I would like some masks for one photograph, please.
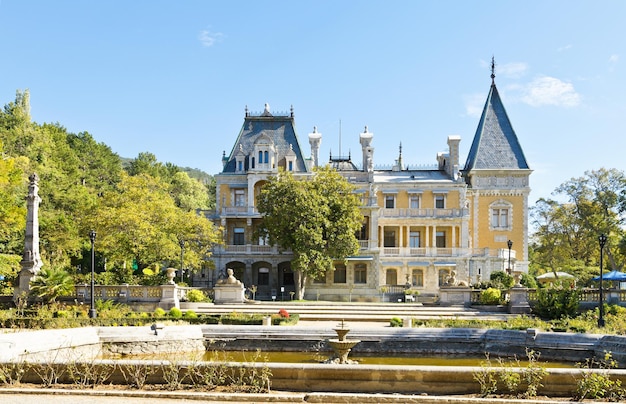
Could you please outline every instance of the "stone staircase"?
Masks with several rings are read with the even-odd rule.
[[[281,309],[285,309],[288,313],[298,313],[301,321],[338,321],[343,320],[353,322],[389,322],[392,317],[404,318],[409,317],[415,319],[434,319],[445,318],[503,320],[511,316],[505,312],[483,311],[461,306],[424,306],[418,303],[346,303],[324,302],[286,302],[257,302],[238,304],[186,303],[181,303],[181,310],[192,310],[199,314],[219,315],[233,312],[271,314],[277,313]]]

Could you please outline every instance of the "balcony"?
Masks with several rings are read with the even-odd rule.
[[[274,246],[264,245],[246,245],[227,245],[215,246],[213,249],[213,255],[243,255],[241,254],[249,255],[267,255],[283,253],[284,254],[291,254],[290,250],[284,251],[279,251],[278,247]]]
[[[388,209],[390,208],[380,209],[380,217],[393,218],[407,218],[411,217],[430,218],[453,218],[469,216],[469,209],[436,209],[432,208],[422,209],[400,208]]]
[[[221,210],[221,217],[245,217],[258,216],[260,215],[256,207],[252,206],[233,206],[229,207],[223,207]]]
[[[467,257],[471,256],[476,257],[495,257],[504,259],[508,259],[508,249],[492,249],[486,248],[480,249],[458,248],[439,248],[433,247],[423,248],[401,247],[382,247],[380,256],[393,257]],[[513,261],[516,257],[515,251],[511,249],[511,258]]]

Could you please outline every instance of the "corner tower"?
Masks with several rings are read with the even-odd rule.
[[[486,247],[501,251],[503,266],[497,269],[488,263],[474,262],[476,268],[475,273],[487,275],[496,270],[528,271],[528,199],[530,191],[529,178],[531,172],[518,139],[507,114],[495,84],[495,64],[492,58],[492,83],[462,174],[468,186],[467,203],[471,210],[470,239],[473,247]],[[509,266],[509,250],[511,257],[511,269]],[[508,247],[509,239],[513,244]]]

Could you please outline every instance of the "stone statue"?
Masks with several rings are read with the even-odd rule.
[[[227,270],[227,277],[218,280],[214,287],[214,304],[233,303],[243,303],[247,301],[244,296],[245,288],[241,281],[240,281],[235,278],[233,269],[229,268]]]
[[[241,285],[241,281],[240,281],[235,278],[233,269],[229,268],[227,270],[227,277],[224,279],[219,279],[217,283],[217,285]]]
[[[456,271],[451,271],[450,273],[450,277],[448,278],[446,282],[446,286],[448,286],[467,287],[468,285],[466,281],[456,279]]]

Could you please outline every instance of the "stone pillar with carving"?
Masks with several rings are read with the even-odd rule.
[[[14,291],[14,301],[30,292],[30,281],[40,270],[43,264],[41,258],[39,250],[39,231],[38,212],[41,199],[38,194],[38,184],[39,178],[35,172],[29,178],[29,190],[26,198],[27,202],[27,211],[25,235],[24,249],[22,261],[20,262],[21,268],[18,278],[18,285]]]

